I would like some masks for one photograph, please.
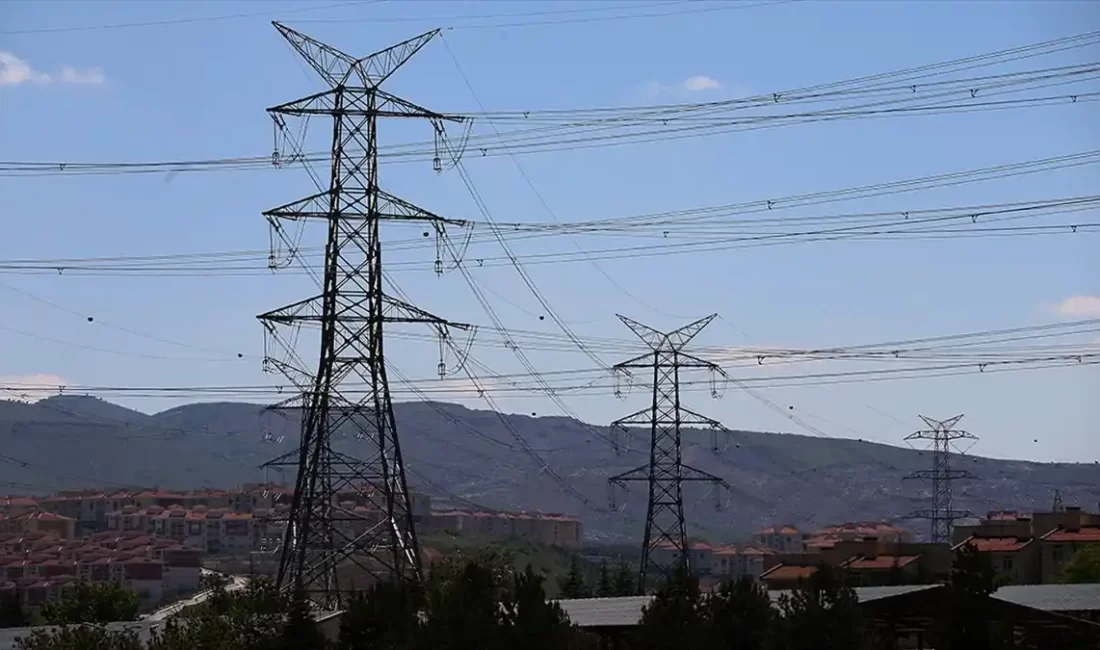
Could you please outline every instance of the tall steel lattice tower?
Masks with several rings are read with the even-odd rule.
[[[953,428],[964,416],[961,414],[941,422],[922,415],[919,417],[928,425],[929,429],[916,431],[905,438],[905,440],[931,440],[933,455],[933,468],[929,470],[920,470],[907,475],[905,479],[918,479],[932,481],[932,509],[914,511],[909,517],[930,520],[930,538],[932,543],[951,543],[954,520],[971,515],[969,511],[953,509],[952,483],[957,480],[972,479],[977,477],[967,470],[952,469],[950,465],[953,442],[964,439],[977,441],[977,437],[965,431]]]
[[[379,118],[425,118],[439,131],[444,122],[463,119],[432,112],[382,90],[379,86],[439,32],[431,31],[365,57],[357,59],[275,22],[277,30],[330,87],[326,90],[268,109],[277,125],[283,124],[282,116],[327,116],[332,118],[331,169],[328,189],[263,213],[277,233],[283,223],[318,219],[327,226],[320,294],[259,316],[267,335],[285,348],[281,358],[266,354],[266,365],[284,373],[301,395],[280,406],[301,409],[302,425],[299,449],[281,460],[298,468],[278,569],[279,587],[299,591],[322,606],[336,607],[346,600],[349,581],[341,572],[363,570],[374,576],[417,581],[422,578],[417,538],[388,384],[383,345],[383,325],[389,323],[421,323],[431,326],[444,338],[451,323],[384,293],[379,224],[387,220],[427,222],[441,235],[446,225],[465,223],[441,218],[379,189],[377,127]],[[292,346],[302,326],[319,327],[320,348],[316,374],[307,371]],[[353,432],[361,457],[339,452],[332,442]],[[292,338],[280,334],[286,327],[294,328]],[[350,493],[357,507],[350,507],[345,500]]]
[[[681,447],[681,428],[695,426],[721,429],[720,423],[683,407],[680,400],[680,375],[682,369],[703,369],[725,374],[718,365],[685,353],[682,349],[717,315],[711,315],[669,333],[663,333],[620,315],[621,319],[652,351],[613,366],[616,371],[651,370],[653,385],[651,406],[613,422],[612,428],[648,427],[650,431],[649,463],[607,479],[610,485],[626,488],[629,482],[644,481],[648,483],[648,506],[638,578],[639,589],[644,593],[647,578],[651,575],[667,576],[679,565],[688,565],[690,559],[684,513],[683,482],[707,482],[716,486],[729,487],[721,478],[683,463]]]

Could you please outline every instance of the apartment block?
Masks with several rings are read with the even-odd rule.
[[[107,514],[105,526],[107,533],[142,534],[161,539],[170,539],[207,553],[232,553],[258,550],[268,538],[281,536],[283,523],[266,511],[238,512],[225,509],[213,509],[200,505],[189,508],[178,506],[165,507],[159,506],[140,507],[136,505],[129,505],[118,511]]]
[[[803,545],[805,550],[830,548],[838,543],[868,540],[872,539],[884,544],[895,544],[910,543],[914,541],[914,536],[912,532],[894,525],[888,522],[878,521],[874,522],[847,522],[826,527],[804,536]]]
[[[787,589],[810,576],[823,564],[843,570],[852,586],[880,586],[945,579],[949,575],[952,559],[951,549],[949,545],[895,541],[897,536],[889,535],[882,539],[872,537],[842,540],[831,540],[827,543],[807,544],[806,552],[790,554],[774,554],[764,558],[765,569],[760,578],[770,589]]]
[[[1070,506],[1056,512],[1038,512],[1029,514],[1001,511],[990,512],[982,519],[956,526],[954,531],[955,549],[967,545],[989,555],[996,570],[1009,584],[1050,584],[1058,582],[1059,575],[1077,551],[1086,546],[1100,544],[1100,515],[1086,512],[1075,506]]]
[[[201,569],[201,550],[186,547],[172,540],[157,540],[142,534],[115,535],[103,533],[79,540],[66,540],[47,533],[24,533],[20,534],[0,534],[0,592],[17,593],[25,604],[33,606],[59,595],[61,591],[80,581],[97,583],[112,582],[136,592],[148,604],[154,604],[167,597],[193,592],[198,588]]]
[[[44,533],[53,535],[63,539],[74,539],[76,535],[76,521],[69,517],[39,510],[17,510],[13,510],[0,513],[0,534],[27,533]]]
[[[583,532],[582,524],[578,519],[561,513],[489,512],[462,510],[436,510],[427,512],[425,523],[428,530],[463,533],[501,539],[508,538],[527,539],[548,545],[567,547],[574,547],[579,545]]]
[[[745,576],[757,581],[764,572],[764,561],[767,556],[775,555],[776,551],[767,548],[748,545],[722,545],[715,547],[710,556],[709,575],[722,578],[739,579]]]
[[[802,551],[806,535],[794,526],[785,524],[763,527],[752,535],[752,542],[756,547],[767,549],[776,553],[794,553]]]

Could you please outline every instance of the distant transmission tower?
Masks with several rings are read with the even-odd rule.
[[[1055,489],[1051,508],[1051,512],[1065,512],[1065,507],[1063,501],[1063,497],[1062,493],[1060,489]]]
[[[933,470],[920,470],[912,473],[904,478],[911,479],[931,480],[932,486],[932,509],[918,510],[908,516],[912,518],[929,519],[931,524],[931,543],[951,543],[954,520],[971,515],[968,511],[957,510],[953,509],[952,481],[977,478],[967,470],[950,469],[952,443],[961,439],[977,440],[977,437],[967,432],[952,428],[963,418],[961,414],[947,420],[939,421],[920,415],[921,419],[928,425],[929,429],[915,432],[906,437],[905,440],[928,440],[932,441],[933,459]]]
[[[417,538],[388,385],[383,345],[384,323],[424,323],[434,328],[443,339],[453,324],[384,293],[379,224],[384,220],[429,222],[440,238],[446,224],[465,224],[434,215],[379,189],[377,123],[381,117],[420,118],[431,120],[438,133],[445,121],[462,121],[460,117],[434,113],[382,90],[379,86],[439,32],[434,30],[362,58],[355,58],[275,22],[278,31],[330,87],[326,90],[268,109],[278,128],[284,128],[283,116],[332,117],[331,166],[327,190],[263,213],[281,238],[283,223],[316,219],[327,225],[321,293],[259,316],[267,336],[285,348],[283,358],[265,354],[266,367],[279,369],[294,385],[300,396],[284,402],[280,407],[301,409],[302,425],[299,449],[270,463],[296,465],[297,474],[276,578],[281,588],[300,590],[321,606],[336,607],[346,600],[350,578],[341,577],[342,571],[365,572],[379,577],[418,581],[422,578]],[[293,348],[301,326],[319,327],[320,348],[316,374],[308,372]],[[361,458],[334,449],[333,438],[347,433],[364,442]],[[279,333],[284,326],[294,328],[289,339]],[[349,493],[358,508],[346,504]]]
[[[705,369],[725,375],[718,365],[684,353],[683,348],[717,315],[711,315],[669,333],[660,332],[620,315],[620,319],[650,348],[649,352],[614,366],[614,370],[644,369],[652,371],[653,388],[651,406],[614,422],[612,428],[645,427],[650,428],[650,452],[649,463],[610,478],[609,485],[626,488],[628,482],[643,481],[648,482],[648,508],[639,569],[639,589],[644,593],[647,577],[652,574],[667,576],[680,564],[687,566],[689,562],[682,487],[684,482],[707,482],[728,489],[728,484],[718,477],[683,463],[681,449],[681,427],[703,426],[719,429],[721,423],[684,408],[680,401],[680,369]],[[673,557],[671,563],[659,559]]]

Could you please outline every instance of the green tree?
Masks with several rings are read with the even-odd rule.
[[[821,564],[807,580],[801,582],[798,587],[780,598],[779,607],[782,614],[782,640],[787,650],[853,650],[866,647],[867,639],[863,636],[857,597],[852,589],[844,584],[843,576],[830,565]]]
[[[698,579],[684,563],[679,563],[672,573],[660,583],[652,601],[643,610],[638,637],[643,647],[655,650],[675,650],[681,648],[700,648],[708,635],[702,596],[700,592]]]
[[[1100,583],[1100,544],[1091,544],[1075,552],[1071,560],[1063,569],[1060,576],[1060,581],[1064,583]]]
[[[59,599],[44,603],[41,610],[42,617],[47,624],[56,625],[87,623],[101,623],[135,620],[139,612],[140,602],[137,595],[132,591],[125,589],[114,583],[95,583],[79,582],[73,586],[63,590]]]
[[[615,596],[615,592],[610,573],[609,565],[605,560],[601,562],[599,571],[596,596],[603,598]]]
[[[561,588],[561,598],[587,598],[591,597],[591,593],[586,583],[582,572],[580,568],[578,559],[574,556],[571,561],[570,570]]]
[[[980,647],[995,650],[1011,647],[1011,623],[997,620],[995,604],[990,597],[999,585],[997,574],[988,555],[980,552],[971,545],[964,545],[956,553],[952,568],[951,577],[933,633],[936,647],[951,650]]]
[[[405,582],[386,581],[377,583],[365,592],[355,595],[342,617],[338,645],[341,650],[407,650],[412,647],[417,637],[419,625],[418,613],[422,602],[422,592]]]
[[[535,573],[529,564],[524,571],[513,574],[510,593],[503,604],[504,610],[503,620],[508,648],[528,650],[561,650],[569,646],[575,631],[562,609],[557,603],[547,601],[543,585],[543,577]]]
[[[284,645],[282,636],[291,604],[290,599],[279,591],[271,581],[251,578],[242,590],[228,591],[224,583],[216,584],[207,599],[200,604],[188,608],[167,620],[164,630],[155,636],[149,646],[149,650],[278,650]]]
[[[18,641],[16,646],[17,650],[143,650],[142,644],[135,632],[110,630],[100,625],[66,625],[58,628],[35,630],[28,636]]]
[[[303,591],[299,591],[291,597],[287,607],[286,617],[282,628],[280,643],[276,644],[283,650],[325,650],[325,640],[313,618],[309,601]]]
[[[29,624],[17,593],[0,593],[0,628],[23,627]]]
[[[423,611],[424,623],[421,627],[417,647],[426,650],[500,650],[504,648],[502,633],[500,598],[503,592],[502,585],[492,567],[474,562],[468,562],[460,568],[448,567],[444,572],[433,572],[427,589]]]
[[[704,610],[707,626],[710,630],[711,647],[724,650],[767,650],[777,647],[777,613],[765,588],[747,577],[723,582],[715,593],[704,600]]]
[[[626,563],[620,562],[617,566],[613,584],[613,591],[615,596],[632,596],[637,595],[637,591],[632,570]]]

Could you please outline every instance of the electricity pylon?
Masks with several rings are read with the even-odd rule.
[[[612,428],[647,427],[651,430],[649,463],[607,479],[611,486],[625,487],[628,482],[643,481],[648,482],[648,506],[638,578],[639,590],[644,593],[647,577],[652,573],[667,577],[680,565],[688,566],[690,561],[683,504],[683,482],[706,482],[729,489],[728,484],[721,478],[683,463],[681,448],[681,428],[696,426],[722,428],[720,423],[683,407],[680,401],[680,369],[703,369],[725,374],[718,365],[685,353],[683,349],[716,315],[704,318],[669,333],[663,333],[620,315],[619,319],[650,347],[651,351],[616,365],[614,370],[645,369],[652,371],[653,388],[651,406],[613,422]],[[661,561],[671,556],[672,561]]]
[[[965,431],[952,429],[964,416],[961,414],[941,422],[922,415],[918,416],[930,427],[926,430],[920,430],[907,436],[905,440],[928,440],[932,442],[933,466],[932,470],[920,470],[907,475],[906,479],[930,480],[932,484],[932,508],[912,512],[908,517],[930,520],[930,540],[934,543],[951,543],[953,524],[956,519],[970,516],[970,511],[953,509],[952,482],[958,480],[977,478],[967,470],[952,469],[950,465],[952,444],[957,440],[966,439],[977,441],[977,437]]]
[[[278,127],[284,127],[283,116],[332,117],[331,167],[328,189],[263,213],[275,231],[284,236],[283,222],[321,221],[327,226],[321,293],[259,316],[267,335],[285,348],[283,358],[265,355],[265,367],[278,369],[293,383],[299,394],[276,407],[299,410],[303,421],[298,450],[271,463],[297,465],[297,475],[281,552],[277,581],[281,588],[300,592],[323,607],[337,607],[345,602],[351,578],[341,578],[342,570],[360,570],[382,578],[418,581],[422,579],[418,544],[388,383],[383,346],[383,324],[418,323],[430,325],[444,339],[452,325],[461,327],[384,293],[379,223],[383,221],[426,222],[442,237],[445,226],[464,222],[442,218],[383,191],[379,188],[377,130],[379,117],[430,119],[438,134],[444,122],[464,119],[430,111],[382,90],[379,86],[438,33],[437,29],[359,59],[275,22],[276,29],[328,85],[329,89],[267,109]],[[308,373],[294,349],[299,327],[319,327],[320,350],[316,373]],[[334,437],[354,432],[356,456],[336,450],[333,445]],[[279,333],[286,326],[295,328],[289,340]],[[356,507],[346,504],[349,494]]]

